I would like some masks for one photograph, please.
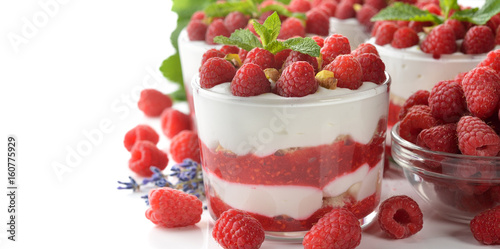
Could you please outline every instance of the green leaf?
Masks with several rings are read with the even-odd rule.
[[[252,50],[253,48],[258,47],[262,48],[263,47],[261,43],[257,37],[250,31],[247,29],[238,29],[233,32],[229,38],[222,36],[218,36],[214,38],[214,42],[216,43],[228,45],[235,45],[239,47],[248,51]]]
[[[452,19],[456,19],[461,21],[465,21],[473,23],[473,24],[482,25],[486,24],[492,17],[500,12],[500,1],[496,0],[486,0],[484,4],[481,8],[469,9],[464,10],[455,12],[451,17]]]
[[[280,15],[290,17],[294,14],[288,10],[285,6],[277,4],[270,4],[272,5],[265,6],[265,7],[260,9],[260,12],[263,13],[270,11],[276,12]]]
[[[179,101],[184,100],[186,99],[184,87],[183,83],[183,79],[180,61],[179,53],[177,53],[165,59],[160,67],[160,70],[167,79],[179,85],[179,87],[175,94],[176,95],[170,95],[175,99],[173,100]]]
[[[276,40],[279,34],[281,26],[281,22],[277,13],[275,12],[267,18],[263,24],[258,23],[260,22],[254,21],[253,23],[256,33],[260,36],[262,43],[265,46],[274,40]]]
[[[284,44],[284,43],[280,41],[274,40],[266,46],[266,50],[270,51],[271,53],[275,54],[287,48]]]
[[[454,11],[460,10],[460,7],[457,0],[440,0],[439,3],[440,3],[440,7],[443,13],[443,15],[446,19],[447,18],[451,10],[456,10]]]
[[[434,23],[439,24],[443,23],[443,18],[433,14],[426,10],[422,10],[417,7],[416,6],[400,2],[395,2],[394,4],[382,10],[373,17],[372,17],[371,21],[388,20],[394,20],[415,21],[424,22],[429,21]]]
[[[204,9],[205,15],[209,17],[222,17],[226,16],[230,13],[236,11],[240,12],[244,14],[253,16],[257,11],[257,7],[254,2],[250,0],[244,1],[232,2],[214,3],[208,6]]]
[[[320,55],[320,47],[312,38],[306,37],[304,38],[294,38],[288,39],[284,41],[283,42],[284,47],[287,48],[306,54],[310,55],[314,57],[319,57]]]

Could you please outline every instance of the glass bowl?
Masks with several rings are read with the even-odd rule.
[[[463,223],[469,223],[471,219],[480,212],[500,204],[500,157],[492,157],[472,156],[431,151],[418,146],[405,140],[399,136],[399,121],[391,130],[392,148],[392,156],[395,162],[401,166],[405,176],[413,188],[424,201],[430,204],[433,210],[446,219]]]

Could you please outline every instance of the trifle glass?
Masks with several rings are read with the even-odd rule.
[[[379,205],[383,167],[390,78],[387,74],[387,81],[379,85],[367,81],[357,90],[338,88],[331,90],[320,87],[316,93],[301,97],[285,98],[270,92],[250,97],[238,97],[231,94],[229,81],[208,89],[200,88],[199,77],[195,77],[192,82],[195,109],[208,207],[211,216],[216,219],[226,210],[233,208],[246,211],[261,222],[268,238],[281,239],[301,239],[318,219],[334,208],[344,207],[350,209],[365,226],[375,217],[375,208]]]

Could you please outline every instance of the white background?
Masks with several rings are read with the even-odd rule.
[[[126,180],[131,173],[127,166],[129,155],[122,143],[124,134],[137,124],[148,123],[159,131],[159,120],[144,117],[135,105],[142,88],[155,88],[167,93],[176,88],[161,76],[158,69],[162,61],[174,52],[168,36],[175,27],[176,15],[170,11],[171,0],[117,1],[40,0],[36,1],[0,1],[0,102],[1,117],[0,154],[4,157],[0,172],[0,213],[0,248],[119,248],[217,248],[209,233],[210,220],[205,212],[201,222],[192,227],[177,229],[163,229],[156,227],[143,216],[146,206],[139,196],[143,194],[116,190],[118,180]],[[360,248],[435,248],[439,247],[474,248],[479,245],[471,236],[468,226],[447,222],[439,218],[422,202],[425,218],[424,229],[416,235],[405,240],[393,241],[385,238],[375,225],[365,230]],[[7,240],[7,137],[12,134],[17,137],[18,160],[17,183],[17,242],[13,243]],[[400,176],[393,175],[384,184],[384,195],[407,194],[417,198]],[[262,248],[302,248],[300,244],[283,244],[266,240]],[[162,138],[159,147],[166,150],[167,142]],[[43,3],[53,3],[48,8]]]

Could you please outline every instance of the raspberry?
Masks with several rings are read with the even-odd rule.
[[[423,215],[418,204],[408,196],[400,195],[391,197],[382,202],[379,208],[378,223],[381,229],[390,237],[396,239],[400,239],[408,237],[420,231],[423,226]]]
[[[329,17],[334,17],[335,15],[336,10],[337,6],[337,2],[333,1],[323,1],[319,7],[319,8],[323,9],[327,13]]]
[[[399,120],[402,120],[406,115],[408,111],[412,106],[417,105],[428,105],[428,99],[430,95],[430,92],[426,90],[418,90],[418,91],[414,93],[407,99],[403,105],[399,114]]]
[[[335,13],[335,17],[342,20],[355,17],[356,15],[356,13],[353,6],[353,1],[341,1],[337,6]]]
[[[260,37],[255,30],[253,23],[255,21],[259,22],[261,25],[263,22],[258,21],[254,19],[250,19],[250,22],[249,20],[247,27],[246,25],[246,29],[250,30],[255,36]]]
[[[248,52],[248,53],[243,63],[245,64],[248,63],[252,63],[257,65],[261,67],[262,69],[263,70],[267,68],[274,68],[275,64],[274,55],[270,52],[267,50],[260,48],[257,47]]]
[[[264,72],[261,67],[255,64],[251,63],[244,63],[238,70],[230,85],[231,93],[236,96],[246,97],[259,95],[264,93],[271,92],[271,85]]]
[[[356,12],[356,18],[359,22],[361,24],[365,27],[366,30],[371,30],[374,24],[371,20],[372,17],[377,14],[379,10],[372,6],[368,4],[363,4],[360,10]]]
[[[248,53],[248,51],[244,49],[239,49],[239,54],[238,52],[239,57],[242,62],[245,60]]]
[[[324,249],[351,249],[355,248],[360,244],[362,233],[358,219],[351,212],[343,208],[338,209],[334,209],[321,218],[306,234],[303,240],[303,245],[305,249],[321,248]]]
[[[323,65],[327,65],[331,63],[338,55],[343,54],[350,54],[351,50],[350,44],[348,38],[340,34],[333,34],[331,35],[325,39],[324,44],[320,51],[322,56],[323,61]]]
[[[169,108],[164,111],[161,116],[161,127],[164,134],[166,136],[170,139],[179,133],[184,130],[190,130],[191,128],[189,115],[183,113],[173,108]]]
[[[457,74],[454,79],[457,83],[458,84],[462,87],[462,83],[463,79],[468,72],[463,72],[458,74]]]
[[[202,11],[197,11],[195,12],[194,12],[190,19],[191,20],[198,20],[203,21],[201,20],[205,19],[206,16],[204,12]]]
[[[324,46],[324,38],[319,36],[314,36],[312,37],[311,37],[316,43],[319,47],[320,45],[320,48]]]
[[[401,27],[394,33],[392,43],[391,41],[391,46],[395,48],[406,48],[414,46],[418,44],[419,42],[419,38],[417,32],[411,28],[407,27]]]
[[[208,27],[208,25],[204,23],[200,20],[191,20],[188,24],[186,30],[190,41],[204,41]]]
[[[211,45],[215,45],[215,44],[213,40],[216,36],[220,36],[221,35],[227,37],[229,37],[231,33],[226,27],[224,24],[223,20],[220,19],[216,19],[208,26],[205,38],[206,43]]]
[[[248,23],[249,20],[250,19],[240,12],[236,11],[230,13],[226,16],[224,20],[224,24],[229,32],[232,33],[237,29],[242,29],[246,27]]]
[[[429,106],[421,105],[415,105],[409,109],[407,114],[401,121],[399,129],[399,133],[402,138],[412,143],[416,144],[417,136],[422,130],[430,128],[438,124],[438,121],[432,116],[431,111]]]
[[[188,130],[184,130],[179,133],[172,138],[170,146],[170,154],[172,158],[175,162],[182,162],[188,158],[194,161],[199,163],[201,162],[200,157],[200,149],[199,145],[198,136],[195,132]]]
[[[279,52],[274,55],[275,59],[275,68],[278,70],[280,70],[282,67],[285,61],[288,57],[290,53],[293,50],[289,49],[286,49]]]
[[[479,54],[488,52],[492,50],[495,46],[495,35],[492,31],[488,26],[480,25],[482,26],[475,26],[469,29],[466,33],[462,43],[461,51],[466,54]]]
[[[479,67],[487,66],[493,69],[498,73],[496,74],[500,74],[500,49],[496,49],[498,50],[494,50],[488,53],[486,58],[481,62],[476,66]]]
[[[493,245],[500,244],[500,226],[497,224],[500,224],[500,206],[496,206],[496,207],[486,210],[477,215],[471,220],[470,224],[470,228],[473,235],[475,239],[481,243],[488,245]]]
[[[149,141],[144,140],[140,141],[137,141],[131,150],[131,157],[129,160],[129,168],[134,172],[140,176],[145,177],[150,177],[153,173],[150,169],[151,166],[155,166],[161,170],[165,169],[169,161],[166,153],[157,148],[156,145]]]
[[[386,81],[385,70],[385,65],[378,55],[371,53],[366,53],[355,57],[359,62],[361,66],[363,75],[362,80],[363,82],[367,81],[369,82],[373,82],[377,84],[381,84]]]
[[[429,25],[426,24],[428,24],[427,22],[411,21],[410,22],[407,26],[413,29],[418,33],[419,32],[423,32],[423,28]]]
[[[449,124],[439,125],[426,129],[422,130],[418,135],[416,144],[421,147],[426,148],[433,151],[437,151],[451,153],[459,153],[458,144],[456,130],[456,123],[451,123]]]
[[[359,45],[355,50],[351,51],[351,55],[355,56],[356,57],[361,54],[366,53],[372,53],[378,56],[379,56],[378,52],[375,46],[370,43],[363,43]]]
[[[289,66],[284,69],[282,74],[278,80],[276,84],[276,90],[278,95],[286,97],[301,97],[316,92],[318,88],[318,84],[315,79],[315,75],[313,67],[307,62],[302,61],[298,61],[293,63]]]
[[[244,211],[234,209],[230,209],[222,213],[222,214],[216,221],[212,232],[212,236],[223,248],[228,249],[236,248],[255,249],[260,248],[265,238],[265,234],[262,226],[259,221]]]
[[[439,6],[439,4],[433,3],[425,3],[421,8],[422,10],[426,10],[433,14],[440,16],[442,16],[441,10]]]
[[[449,19],[445,21],[444,25],[448,25],[449,26],[453,29],[455,36],[456,39],[463,39],[465,35],[466,31],[464,25],[459,21],[455,19]]]
[[[489,67],[476,67],[467,73],[462,80],[462,86],[469,111],[474,115],[482,119],[485,119],[491,116],[496,112],[497,104],[500,100],[500,77],[494,70]]]
[[[166,187],[151,189],[148,196],[150,207],[146,212],[146,217],[155,224],[160,226],[169,228],[190,226],[199,222],[203,211],[202,202],[197,197],[178,190]]]
[[[138,102],[138,107],[146,116],[151,117],[156,117],[160,116],[163,110],[172,106],[172,101],[170,97],[154,89],[145,89],[141,91],[140,98]]]
[[[459,146],[460,151],[465,155],[484,156],[495,156],[499,153],[500,149],[500,139],[499,135],[495,133],[495,131],[482,120],[480,118],[471,116],[464,116],[457,122],[457,131]]]
[[[315,74],[318,70],[318,62],[316,58],[306,54],[301,53],[297,51],[291,51],[286,59],[283,64],[282,67],[283,70],[287,67],[293,63],[297,61],[305,61],[309,63],[313,67]]]
[[[385,20],[383,21],[376,21],[373,26],[372,28],[371,35],[373,37],[375,37],[379,27],[383,24],[386,23],[394,23],[394,21],[389,21]]]
[[[365,6],[367,4],[372,6],[378,10],[381,10],[387,7],[387,1],[385,0],[365,0],[364,2]]]
[[[223,45],[220,49],[220,51],[226,55],[229,54],[239,54],[240,49],[236,46],[228,45]]]
[[[340,55],[335,58],[332,63],[328,64],[323,70],[328,70],[333,72],[335,77],[337,80],[337,87],[348,88],[352,90],[358,89],[362,85],[362,81],[363,73],[361,65],[356,58],[349,54]]]
[[[382,46],[391,43],[393,39],[394,33],[397,31],[398,27],[395,23],[391,22],[386,22],[382,24],[381,24],[377,29],[375,37],[375,43],[378,45]]]
[[[436,118],[442,120],[447,123],[457,122],[463,114],[467,112],[467,108],[465,100],[463,91],[460,85],[454,80],[445,80],[437,83],[432,89],[428,100],[428,104],[431,109],[432,115]]]
[[[139,141],[149,141],[156,145],[157,144],[159,140],[159,136],[153,128],[152,128],[148,125],[137,125],[137,126],[130,130],[125,134],[124,143],[125,148],[129,151],[131,151],[132,147]]]
[[[279,39],[285,40],[293,37],[305,37],[306,32],[305,29],[305,25],[298,18],[292,17],[288,17],[282,24],[280,32],[278,36],[278,40]]]
[[[307,0],[293,0],[289,3],[288,9],[292,12],[302,12],[304,13],[308,11],[312,8],[311,2]]]
[[[234,76],[236,72],[235,68],[231,63],[226,60],[218,57],[214,57],[209,59],[201,66],[200,71],[200,86],[203,88],[211,88],[219,84],[231,81]]]
[[[432,30],[422,42],[420,46],[422,51],[425,53],[432,54],[434,59],[439,59],[442,54],[451,54],[457,51],[457,45],[455,41],[455,35],[453,30],[450,26],[446,25],[439,25],[432,29]]]
[[[330,27],[329,17],[324,13],[321,11],[317,9],[312,9],[306,13],[306,33],[316,34],[319,35],[324,36],[328,36]]]
[[[202,66],[208,59],[216,57],[223,58],[224,58],[226,54],[221,51],[214,48],[208,50],[203,54],[201,64]],[[201,68],[200,66],[200,70],[201,72]]]
[[[490,18],[486,24],[492,31],[495,31],[500,25],[500,14],[496,14]]]
[[[500,26],[498,26],[495,33],[496,33],[495,38],[495,45],[500,45]]]

